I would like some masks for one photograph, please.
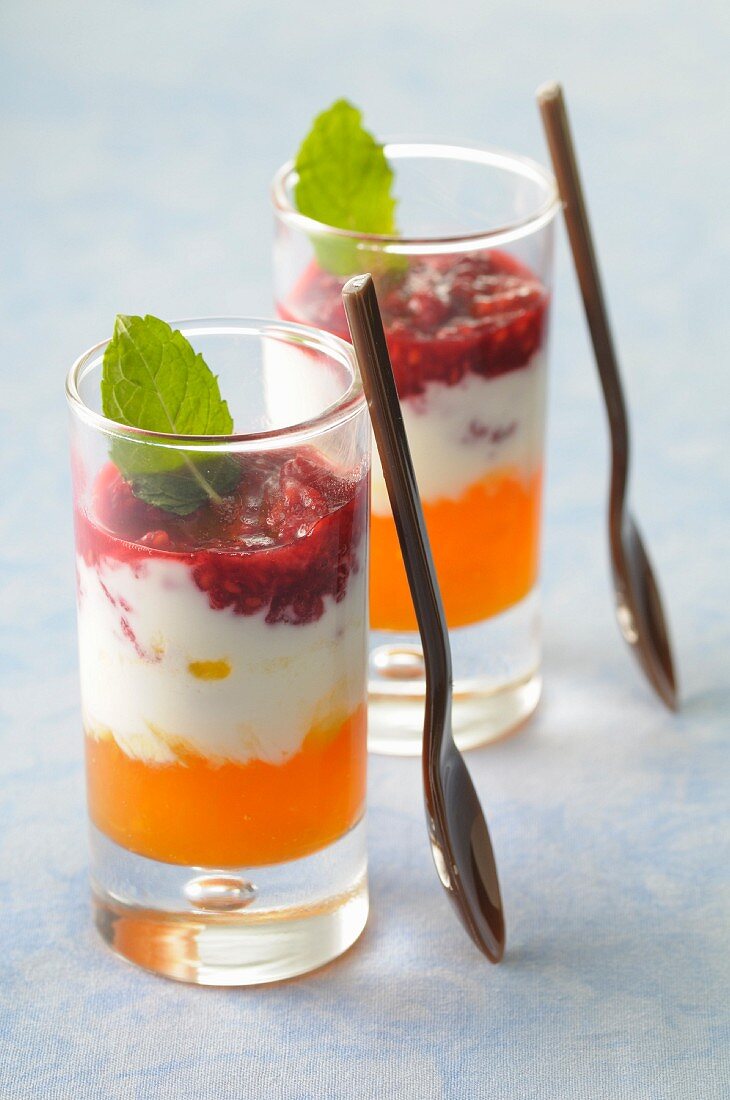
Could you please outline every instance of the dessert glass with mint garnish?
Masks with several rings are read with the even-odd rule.
[[[275,290],[278,315],[349,338],[339,292],[351,274],[370,270],[374,277],[452,641],[455,684],[454,728],[459,747],[470,748],[500,737],[522,723],[536,707],[541,689],[538,585],[548,333],[554,217],[559,205],[553,176],[533,161],[495,150],[426,143],[379,143],[363,128],[361,113],[342,99],[316,118],[295,159],[276,174],[272,192],[276,219]],[[372,488],[370,602],[369,747],[393,753],[420,753],[425,685],[416,623],[382,473],[374,454]]]
[[[91,835],[93,901],[97,928],[115,951],[151,970],[194,983],[229,985],[264,983],[305,972],[340,954],[361,934],[368,912],[365,836],[368,494],[370,430],[351,346],[331,335],[284,323],[224,319],[182,322],[175,329],[154,317],[117,317],[112,339],[81,355],[68,376],[67,391],[71,411],[81,688]]]

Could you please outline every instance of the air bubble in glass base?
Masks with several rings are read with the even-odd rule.
[[[105,942],[118,954],[144,968],[170,978],[203,985],[242,986],[274,982],[300,975],[326,964],[347,950],[361,934],[368,916],[365,823],[362,819],[349,833],[325,849],[298,860],[272,866],[217,869],[165,864],[128,852],[91,826],[92,899],[96,926]]]

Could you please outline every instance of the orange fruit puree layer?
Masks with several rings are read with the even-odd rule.
[[[96,826],[116,843],[134,852],[162,862],[213,867],[256,866],[291,860],[310,854],[342,836],[358,821],[364,809],[366,772],[366,712],[363,705],[334,730],[311,730],[299,752],[277,765],[261,761],[215,763],[196,753],[176,749],[178,759],[173,763],[149,763],[126,755],[111,736],[85,737],[90,816]]]
[[[471,485],[461,497],[455,500],[445,498],[422,504],[449,627],[458,627],[478,622],[502,612],[525,597],[536,581],[538,569],[541,498],[541,471],[526,479],[511,470],[503,470]],[[392,517],[371,514],[370,623],[375,630],[414,631],[417,625]]]

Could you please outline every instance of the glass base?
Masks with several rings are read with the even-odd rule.
[[[177,980],[206,985],[229,986],[254,985],[291,978],[326,964],[347,950],[361,934],[369,914],[364,820],[328,848],[299,860],[272,866],[223,870],[165,864],[131,853],[91,827],[91,866],[94,921],[103,939],[117,954],[149,970]]]
[[[450,632],[454,675],[453,727],[456,742],[461,750],[472,749],[500,739],[517,730],[535,710],[541,694],[540,655],[540,608],[538,591],[534,590],[525,599],[501,615],[472,626],[457,628]],[[420,640],[416,633],[371,632],[368,726],[368,749],[373,752],[395,755],[421,755],[425,688]]]

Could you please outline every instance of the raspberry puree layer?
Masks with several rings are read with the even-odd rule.
[[[410,257],[408,269],[379,279],[378,296],[398,391],[402,400],[423,393],[431,382],[455,385],[470,373],[488,379],[524,367],[545,343],[548,299],[547,291],[531,272],[515,258],[496,250],[468,254]],[[349,333],[341,301],[342,280],[322,270],[313,262],[285,302],[278,303],[282,317],[319,327],[349,340]]]
[[[356,546],[361,538],[365,514],[366,482],[361,473],[354,479],[343,478],[314,452],[248,456],[237,491],[219,503],[204,506],[185,518],[142,503],[110,462],[99,476],[93,505],[94,519],[81,510],[77,512],[77,550],[89,566],[101,561],[134,564],[138,570],[151,561],[179,561],[189,569],[196,585],[206,593],[211,608],[231,607],[237,614],[252,615],[265,610],[267,623],[304,623],[316,621],[324,611],[324,597],[344,598],[350,573],[359,567]]]

